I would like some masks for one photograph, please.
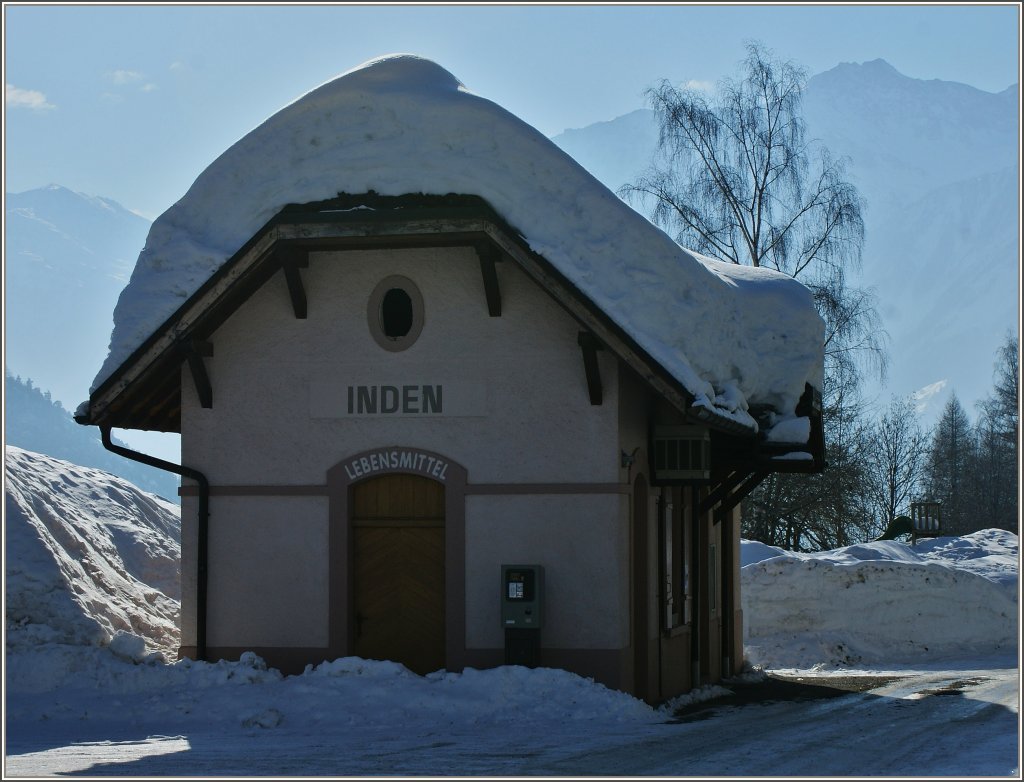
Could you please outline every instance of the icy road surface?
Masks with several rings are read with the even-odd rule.
[[[327,724],[293,715],[268,728],[255,723],[245,730],[196,730],[175,735],[158,735],[145,720],[133,730],[124,721],[102,722],[55,720],[52,727],[37,723],[28,730],[7,730],[6,776],[193,776],[503,775],[834,776],[908,775],[1019,776],[1018,715],[1019,674],[1013,658],[933,671],[842,670],[841,674],[901,677],[873,690],[822,700],[713,706],[673,723],[669,712],[651,713],[657,718],[645,724],[614,724],[600,714],[555,724],[545,719],[534,727],[514,718],[506,730],[499,719],[481,726],[432,724],[400,715],[393,724]],[[832,672],[786,670],[779,673],[824,681]]]

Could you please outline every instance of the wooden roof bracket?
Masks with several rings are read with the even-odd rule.
[[[183,346],[185,357],[188,363],[202,409],[212,409],[212,386],[202,357],[213,357],[213,343],[197,340],[192,340]]]
[[[713,520],[715,525],[720,524],[726,515],[730,512],[764,480],[768,473],[765,469],[746,472],[732,472],[713,490],[704,498],[699,507],[699,512],[703,514],[714,509]]]
[[[604,350],[603,346],[593,333],[584,331],[578,334],[578,343],[582,350],[587,386],[591,405],[600,406],[603,400],[603,388],[596,354],[598,350]]]
[[[281,263],[293,309],[296,319],[307,319],[307,299],[299,269],[309,267],[309,252],[304,248],[293,246],[286,246],[275,250],[281,259]]]
[[[768,474],[767,471],[755,471],[747,476],[739,486],[730,494],[723,501],[714,511],[713,520],[715,525],[721,523],[732,510],[755,489],[757,488]]]
[[[500,289],[495,264],[502,260],[501,253],[493,245],[480,243],[474,246],[479,259],[485,294],[488,310],[490,317],[501,317],[501,300]]]

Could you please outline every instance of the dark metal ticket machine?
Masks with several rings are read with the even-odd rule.
[[[544,571],[541,565],[501,565],[500,615],[505,632],[505,662],[509,665],[520,665],[531,668],[539,666],[540,654],[540,632],[543,622]]]

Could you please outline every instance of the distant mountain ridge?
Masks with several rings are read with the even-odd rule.
[[[31,378],[72,411],[88,394],[89,384],[107,353],[115,302],[129,277],[148,233],[150,222],[109,199],[74,192],[57,184],[20,193],[6,193],[5,298],[6,364],[14,373]]]
[[[947,379],[943,393],[930,396],[929,410],[939,409],[953,389],[968,406],[989,392],[994,354],[1007,330],[1016,330],[1018,178],[1018,84],[994,94],[953,82],[905,77],[883,59],[860,64],[843,63],[809,80],[804,104],[809,136],[821,139],[835,154],[850,157],[849,175],[866,199],[867,241],[863,283],[878,287],[880,308],[892,337],[892,372],[886,392],[904,395]],[[150,223],[111,200],[53,186],[7,195],[6,299],[7,365],[12,372],[32,379],[71,410],[86,397],[92,380],[107,354],[114,304],[145,242]],[[552,139],[613,191],[632,180],[648,165],[659,138],[651,110],[640,109],[617,118],[559,134]]]
[[[955,82],[913,79],[902,74],[883,59],[858,64],[844,63],[809,79],[803,103],[808,138],[821,140],[835,155],[849,158],[848,176],[865,198],[866,241],[862,284],[876,287],[884,325],[890,333],[891,372],[885,389],[868,389],[870,395],[906,395],[946,379],[941,392],[928,395],[926,419],[939,410],[953,390],[969,406],[989,393],[996,350],[1007,332],[1017,330],[1020,251],[1018,243],[1019,197],[1019,84],[994,94]],[[612,120],[558,134],[551,139],[613,191],[636,178],[650,163],[659,137],[652,110],[641,109]]]
[[[113,473],[145,490],[174,503],[178,502],[177,496],[178,476],[124,458],[105,449],[100,439],[99,430],[95,427],[83,427],[74,422],[69,412],[46,391],[34,386],[30,380],[24,380],[5,372],[4,397],[5,425],[4,440],[5,444],[44,454],[85,467],[104,470]]]
[[[944,184],[1003,169],[1016,160],[1019,139],[1016,106],[1005,98],[1018,92],[1015,84],[1002,93],[990,93],[958,82],[914,79],[903,75],[882,59],[860,64],[844,63],[809,80],[804,100],[805,116],[811,135],[821,139],[835,153],[851,157],[853,174],[858,184],[870,193],[869,209],[885,214],[896,201],[903,203]]]
[[[5,372],[28,379],[52,398],[43,403],[18,394],[18,404],[7,404],[5,441],[91,466],[111,470],[145,488],[175,499],[177,478],[113,455],[101,448],[97,430],[80,427],[65,415],[87,397],[90,385],[107,353],[113,321],[112,312],[146,239],[151,223],[110,199],[74,192],[58,184],[6,195],[4,264],[5,278]],[[163,446],[159,454],[177,462],[175,436],[133,432],[125,434],[136,449],[151,453]],[[56,411],[51,403],[60,403],[64,408]]]

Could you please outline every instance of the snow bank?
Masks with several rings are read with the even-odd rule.
[[[787,552],[763,544],[743,541],[741,577],[747,659],[768,667],[796,667],[924,662],[969,654],[993,654],[1016,650],[1017,638],[1018,536],[1002,530],[986,530],[965,536],[932,539],[913,546],[893,541],[877,541],[814,554]]]
[[[36,650],[44,643],[78,646],[113,644],[114,652],[132,660],[142,658],[149,651],[177,654],[180,577],[180,523],[178,506],[140,490],[116,476],[11,446],[5,446],[6,621],[7,648]]]
[[[821,388],[824,328],[807,289],[787,276],[767,270],[735,266],[688,252],[624,203],[539,132],[499,106],[468,91],[456,78],[435,63],[408,54],[376,59],[335,78],[288,105],[229,148],[201,174],[183,198],[155,220],[131,278],[116,307],[109,354],[93,384],[93,391],[238,249],[286,204],[330,199],[340,192],[390,195],[462,193],[482,196],[543,255],[683,384],[704,405],[756,429],[747,409],[751,403],[766,404],[790,417],[807,381]]]
[[[219,723],[224,729],[243,730],[301,726],[304,731],[350,727],[415,730],[440,729],[447,731],[479,728],[553,725],[562,731],[567,723],[636,724],[663,720],[665,715],[632,697],[566,671],[509,666],[490,670],[467,669],[461,673],[438,672],[422,678],[397,663],[346,657],[308,669],[302,676],[283,677],[250,652],[236,662],[205,663],[183,660],[173,664],[133,663],[119,659],[107,649],[46,646],[36,655],[25,652],[10,655],[8,719],[28,721],[86,713],[96,722],[159,722],[164,730],[182,730]]]

